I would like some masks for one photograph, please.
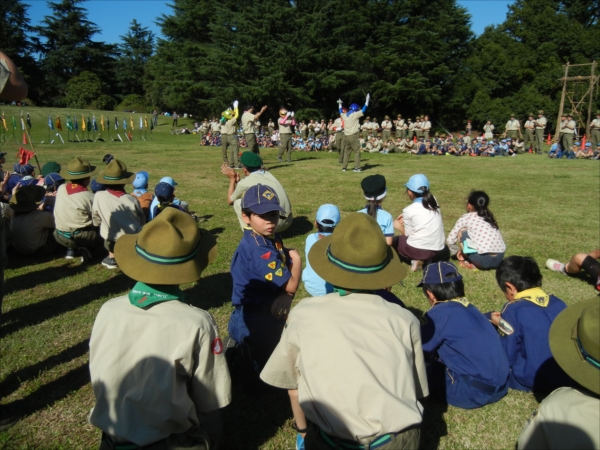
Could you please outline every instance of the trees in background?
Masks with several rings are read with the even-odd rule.
[[[143,83],[144,71],[146,64],[153,53],[154,41],[154,34],[146,28],[133,19],[127,34],[120,36],[122,41],[118,46],[118,57],[116,63],[116,74],[117,96],[121,99],[129,95],[144,95],[144,87]]]

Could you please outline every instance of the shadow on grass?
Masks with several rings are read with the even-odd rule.
[[[217,236],[223,232],[224,230],[225,232],[225,228],[221,227],[216,227],[209,230],[208,229],[209,233],[210,233],[216,236]]]
[[[305,216],[299,216],[294,218],[291,225],[288,229],[281,233],[283,239],[289,239],[298,236],[304,235],[309,232],[313,229],[313,223]]]
[[[201,278],[194,286],[184,291],[186,302],[196,307],[207,310],[211,308],[218,308],[231,302],[233,287],[233,282],[230,273],[220,273]]]
[[[12,373],[0,383],[0,398],[5,397],[19,388],[21,384],[38,376],[41,372],[49,370],[57,366],[77,358],[87,353],[89,348],[89,339],[86,339],[66,349],[61,352],[35,364]]]
[[[4,337],[10,334],[27,327],[41,323],[49,319],[56,317],[85,305],[101,297],[110,296],[120,293],[133,286],[134,281],[121,273],[113,277],[100,283],[92,284],[56,297],[43,300],[38,302],[14,309],[2,315],[2,321],[4,324],[0,329],[0,338]]]
[[[369,163],[362,165],[361,169],[363,170],[361,171],[367,171],[377,167],[381,166],[381,164],[367,164]]]
[[[19,269],[25,267],[30,267],[45,264],[56,259],[60,258],[61,254],[58,250],[47,255],[25,256],[18,253],[12,249],[8,249],[7,252],[8,260],[8,264],[6,269],[14,270]],[[58,247],[61,249],[64,247]]]
[[[421,430],[420,446],[418,447],[422,450],[434,450],[439,447],[439,443],[442,437],[448,435],[447,425],[444,419],[444,415],[447,411],[447,404],[440,402],[429,397],[421,401],[424,407],[424,415]]]
[[[48,267],[35,272],[32,272],[5,279],[5,295],[26,289],[30,289],[38,285],[54,282],[68,277],[74,276],[86,271],[88,267],[86,264],[80,264],[76,266],[71,266],[67,265],[58,267]]]

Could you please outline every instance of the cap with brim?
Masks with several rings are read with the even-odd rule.
[[[582,386],[597,394],[600,394],[600,303],[597,297],[588,300],[582,301],[568,307],[555,318],[550,328],[549,337],[550,349],[555,359],[562,369],[574,380]]]
[[[335,226],[339,223],[340,219],[340,212],[338,207],[334,205],[330,204],[325,204],[320,206],[317,212],[316,217],[316,221],[323,226]]]
[[[250,187],[244,194],[242,201],[242,208],[250,209],[254,214],[265,214],[274,211],[279,211],[285,214],[285,210],[280,205],[278,197],[274,190],[274,189],[266,185],[259,184]]]
[[[407,183],[403,185],[410,190],[414,192],[420,193],[423,186],[429,191],[429,182],[426,176],[422,174],[416,174],[411,176]]]
[[[172,177],[170,177],[166,176],[166,177],[161,178],[160,182],[164,182],[169,184],[174,187],[178,185]]]
[[[148,185],[149,176],[148,172],[144,171],[141,171],[136,174],[135,180],[131,183],[135,189],[142,189],[147,187]]]
[[[118,159],[113,159],[106,167],[105,169],[98,174],[97,179],[99,183],[106,185],[122,185],[131,183],[135,178],[136,174],[127,170],[125,163]]]
[[[543,115],[544,113],[544,111],[543,110],[539,110],[538,113],[538,114]]]
[[[48,173],[44,178],[44,184],[48,187],[54,187],[54,186],[62,181],[65,181],[63,177],[60,174],[56,173]]]
[[[251,151],[246,151],[241,155],[240,160],[241,164],[248,168],[253,169],[262,167],[262,160],[259,155]]]
[[[420,287],[424,284],[431,285],[435,285],[459,281],[463,279],[455,265],[449,262],[441,261],[443,262],[432,263],[426,266],[424,270],[423,277],[417,286]]]
[[[28,212],[37,209],[46,195],[46,191],[42,186],[32,185],[27,185],[19,188],[9,201],[10,207],[16,212]]]
[[[90,164],[90,162],[81,158],[82,157],[77,157],[70,161],[67,167],[67,173],[62,175],[65,179],[69,180],[73,180],[82,179],[93,176],[97,171],[97,167]]]
[[[374,290],[392,286],[398,283],[406,276],[407,270],[401,263],[397,253],[387,244],[381,228],[373,218],[366,214],[360,213],[353,213],[341,220],[331,235],[323,237],[312,246],[308,256],[311,266],[319,276],[334,286],[347,289],[360,290]]]
[[[0,158],[5,156],[8,154],[5,152],[0,152]]]
[[[174,193],[174,187],[167,183],[162,182],[157,184],[154,192],[157,198],[158,197],[163,197],[169,199],[171,199]]]
[[[189,215],[174,208],[166,208],[162,213],[143,227],[140,233],[123,235],[117,240],[114,253],[118,266],[126,275],[135,280],[150,284],[177,285],[196,281],[200,278],[203,270],[217,257],[217,247],[215,237],[206,230],[199,229],[194,219]]]
[[[52,173],[60,173],[61,169],[61,165],[56,162],[52,161],[47,163],[42,167],[41,172],[42,176],[46,177],[48,175]]]

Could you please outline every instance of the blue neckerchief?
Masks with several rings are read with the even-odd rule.
[[[257,174],[264,174],[265,172],[265,171],[261,169],[262,170],[255,171],[250,173],[250,175]]]
[[[422,203],[422,197],[418,197],[414,199],[413,202],[413,203],[418,202]]]
[[[137,195],[142,195],[146,193],[147,191],[148,193],[147,189],[136,189],[132,192]]]

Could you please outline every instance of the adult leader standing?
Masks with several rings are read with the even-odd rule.
[[[256,141],[255,128],[255,122],[262,114],[267,108],[265,104],[258,113],[254,114],[254,108],[252,104],[248,104],[242,116],[242,125],[246,140],[247,144],[247,148],[254,153],[260,154],[259,146]]]

